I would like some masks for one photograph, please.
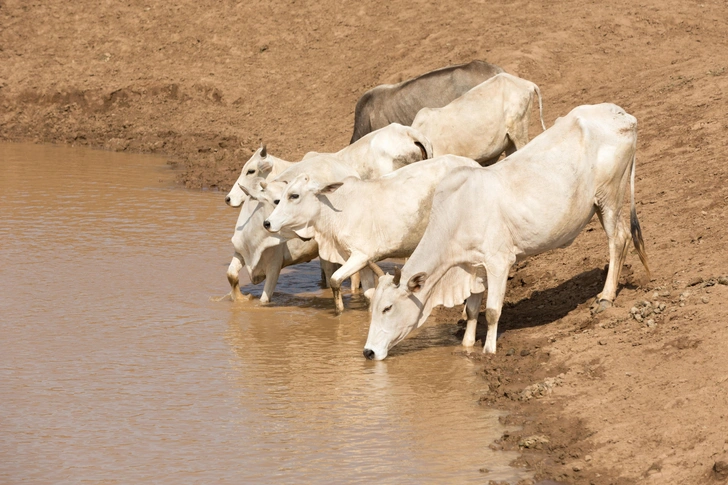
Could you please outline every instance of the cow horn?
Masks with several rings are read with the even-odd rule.
[[[401,269],[398,267],[396,267],[394,273],[394,277],[393,282],[394,286],[398,287],[400,283],[401,277]]]
[[[261,149],[260,156],[264,158],[267,156],[267,150],[266,145],[262,143],[261,145]]]
[[[267,182],[263,180],[259,182],[260,187],[265,190],[267,187]]]

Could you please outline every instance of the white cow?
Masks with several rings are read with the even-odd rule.
[[[376,178],[414,162],[432,158],[432,143],[418,131],[408,126],[394,123],[370,133],[335,153],[312,153],[299,162],[293,165],[274,178],[272,183],[277,184],[281,189],[299,175],[306,173],[314,179],[326,185],[337,182],[351,176],[363,179]]]
[[[250,192],[256,190],[260,180],[271,179],[275,177],[293,164],[293,163],[268,154],[265,144],[261,146],[244,165],[240,175],[227,195],[225,201],[230,207],[240,207],[247,197],[244,191],[244,187]]]
[[[510,267],[519,259],[571,244],[596,212],[608,237],[610,260],[605,286],[597,298],[601,309],[610,306],[616,295],[619,276],[628,247],[630,232],[620,216],[624,196],[631,173],[631,237],[649,277],[649,269],[634,202],[634,179],[637,123],[635,118],[613,103],[577,107],[526,146],[501,162],[490,167],[457,169],[442,181],[435,192],[429,224],[421,241],[399,275],[381,277],[372,302],[372,319],[363,355],[370,359],[384,359],[391,347],[424,322],[433,306],[443,303],[458,303],[467,298],[468,322],[463,344],[473,346],[478,311],[484,290],[483,277],[487,278],[486,320],[488,326],[484,352],[495,353],[497,329]]]
[[[334,154],[308,153],[301,162],[293,163],[269,155],[263,145],[246,163],[238,180],[226,199],[229,205],[245,200],[246,194],[253,194],[261,208],[248,223],[240,221],[246,217],[243,207],[232,241],[236,251],[228,268],[227,276],[231,286],[231,297],[234,301],[239,293],[239,270],[245,265],[254,283],[267,279],[260,302],[268,302],[272,296],[281,268],[299,262],[309,261],[315,244],[300,245],[300,241],[280,235],[274,238],[263,229],[259,215],[266,211],[272,211],[271,203],[285,188],[285,181],[289,180],[302,170],[313,171],[324,179],[335,182],[350,176],[365,177],[377,176],[391,171],[400,166],[431,156],[432,150],[430,142],[416,130],[398,124],[374,132]],[[334,269],[334,264],[322,259],[322,278],[327,284]],[[364,287],[373,286],[374,276],[367,268],[362,274]],[[352,278],[352,291],[357,292],[360,278],[355,274]],[[268,197],[260,193],[260,188],[267,188]],[[266,179],[279,181],[267,187]],[[251,204],[250,211],[259,205]]]
[[[455,154],[471,158],[484,165],[496,162],[503,151],[508,155],[528,144],[528,131],[534,95],[538,97],[540,120],[544,130],[541,95],[538,86],[531,82],[506,73],[500,73],[478,85],[442,108],[424,108],[419,111],[411,126],[422,132],[432,143],[435,156],[447,154]]]
[[[473,160],[453,155],[448,155],[406,166],[379,178],[367,180],[350,177],[339,183],[323,184],[307,174],[301,174],[288,184],[277,206],[263,224],[270,232],[292,231],[301,238],[313,238],[318,244],[321,258],[343,265],[331,276],[331,285],[334,295],[337,313],[344,309],[340,291],[341,282],[369,264],[388,258],[408,257],[416,247],[426,228],[434,191],[437,184],[447,173],[459,167],[479,167]]]
[[[273,295],[281,269],[284,267],[312,260],[318,256],[318,248],[315,240],[305,241],[297,238],[286,240],[263,229],[263,222],[274,209],[273,205],[265,201],[248,199],[244,203],[237,221],[234,234],[231,241],[236,251],[227,270],[227,277],[231,287],[230,297],[234,302],[239,294],[239,271],[245,266],[254,285],[265,279],[265,285],[260,299],[261,303],[268,303]],[[322,261],[322,270],[330,277],[333,272],[333,266]]]
[[[259,205],[256,200],[241,210],[232,240],[235,251],[227,272],[227,277],[231,287],[230,297],[234,302],[239,294],[239,271],[245,266],[253,283],[257,284],[266,278],[261,300],[262,304],[269,302],[273,294],[280,272],[283,267],[311,260],[317,256],[317,245],[298,240],[289,242],[284,239],[272,237],[261,227],[261,222],[272,210],[272,206]],[[274,177],[293,164],[269,154],[264,144],[245,163],[238,179],[224,201],[232,207],[239,207],[248,199],[247,192],[260,188],[260,182]],[[334,265],[321,260],[322,280],[328,286],[328,280],[335,269]],[[256,208],[260,212],[253,213]]]

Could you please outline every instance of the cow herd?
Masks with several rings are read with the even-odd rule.
[[[356,105],[354,131],[350,145],[335,153],[309,153],[297,164],[271,156],[263,145],[247,162],[225,202],[241,209],[232,240],[235,252],[227,273],[233,301],[240,295],[238,273],[245,266],[254,284],[266,280],[260,302],[270,302],[281,268],[320,257],[323,280],[331,286],[337,314],[344,310],[340,285],[349,277],[353,292],[361,288],[370,300],[371,323],[363,355],[369,359],[384,360],[390,349],[425,321],[434,306],[465,304],[467,323],[463,346],[473,347],[478,314],[486,289],[485,314],[487,332],[483,352],[496,352],[497,326],[504,299],[509,269],[517,260],[570,244],[596,213],[608,237],[609,267],[604,288],[597,297],[598,311],[612,305],[630,240],[650,275],[634,201],[634,184],[637,120],[614,104],[577,106],[547,130],[543,122],[541,93],[536,85],[480,60],[436,70],[399,84],[378,86],[364,94]],[[394,275],[385,275],[376,263],[388,258],[410,258]],[[529,142],[528,130],[535,99],[544,131]],[[631,200],[630,227],[621,218],[622,202],[629,184]]]

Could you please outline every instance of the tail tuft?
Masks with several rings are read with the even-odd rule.
[[[640,259],[647,273],[648,281],[651,281],[651,272],[650,270],[641,228],[637,215],[634,199],[634,189],[635,167],[635,157],[633,156],[631,171],[631,178],[630,182],[631,188],[630,228],[631,233],[634,246],[638,253]]]

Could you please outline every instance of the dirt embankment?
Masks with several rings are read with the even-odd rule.
[[[350,138],[354,106],[360,94],[378,83],[395,82],[440,66],[481,58],[537,83],[542,89],[547,126],[578,104],[610,101],[620,105],[639,119],[636,198],[655,279],[639,286],[643,271],[632,254],[615,309],[594,318],[588,306],[602,285],[607,257],[606,239],[595,221],[570,248],[545,254],[514,270],[501,326],[504,333],[496,356],[475,355],[491,390],[482,401],[514,410],[508,419],[524,427],[493,445],[524,450],[523,463],[536,469],[538,476],[568,483],[704,483],[725,481],[728,398],[728,288],[717,279],[728,274],[728,178],[727,171],[728,5],[725,1],[564,2],[387,2],[240,2],[183,1],[162,5],[135,1],[120,3],[0,0],[0,139],[79,144],[115,150],[163,153],[180,166],[179,181],[189,187],[228,188],[246,158],[264,140],[273,154],[293,160],[310,150],[335,151]],[[439,318],[456,318],[444,310]]]

